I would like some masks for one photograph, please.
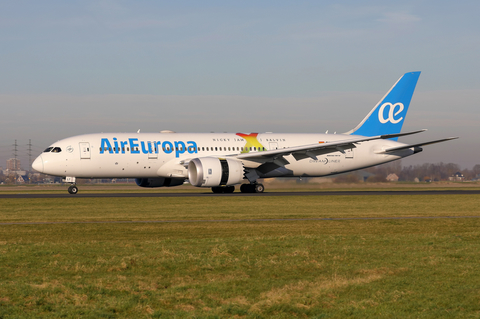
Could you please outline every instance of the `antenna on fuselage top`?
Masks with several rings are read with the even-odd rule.
[[[140,129],[136,132],[139,133],[140,133]]]

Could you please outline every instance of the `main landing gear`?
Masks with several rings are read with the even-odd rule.
[[[213,193],[233,193],[235,189],[235,186],[216,186],[218,187],[213,187],[211,188]]]
[[[68,192],[71,194],[77,194],[78,192],[78,187],[74,184],[73,184],[68,188]]]
[[[253,183],[251,184],[242,184],[240,188],[241,192],[244,193],[263,193],[265,189],[263,184],[257,183]]]
[[[263,193],[265,189],[263,184],[255,183],[251,183],[253,184],[242,184],[239,190],[243,193]],[[211,188],[213,193],[233,193],[235,189],[235,186],[216,186],[218,187],[213,187]]]

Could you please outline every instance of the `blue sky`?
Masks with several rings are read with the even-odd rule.
[[[401,162],[405,165],[454,161],[466,169],[480,163],[478,145],[480,114],[477,102],[480,98],[479,54],[480,50],[479,19],[480,5],[478,1],[417,1],[186,1],[0,1],[0,109],[0,167],[10,156],[14,140],[25,146],[30,138],[35,150],[39,151],[59,139],[78,134],[97,132],[154,132],[167,129],[183,132],[304,132],[347,131],[356,125],[404,72],[422,71],[403,131],[427,128],[428,132],[402,140],[412,142],[455,136],[462,139],[424,148],[424,152]]]

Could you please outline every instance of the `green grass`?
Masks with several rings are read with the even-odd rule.
[[[0,318],[247,318],[366,318],[470,318],[478,318],[480,314],[480,256],[480,218],[448,219],[348,220],[313,221],[260,221],[158,223],[5,225],[0,227]],[[455,216],[478,215],[478,196],[470,195],[352,196],[138,198],[1,199],[0,222],[60,221],[187,220],[284,218],[415,216]]]

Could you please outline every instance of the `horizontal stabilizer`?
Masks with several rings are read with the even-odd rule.
[[[428,145],[438,143],[455,139],[458,139],[458,137],[451,137],[449,138],[448,138],[437,140],[426,142],[415,144],[406,145],[392,148],[387,149],[380,153],[389,153],[401,150],[406,149]]]
[[[381,135],[380,138],[383,139],[387,139],[399,137],[404,136],[411,135],[427,131],[427,129],[423,129],[421,130],[415,131],[403,133],[391,134]]]

